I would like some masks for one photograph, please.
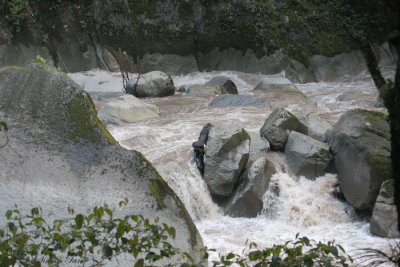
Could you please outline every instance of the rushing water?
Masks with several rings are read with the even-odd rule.
[[[334,198],[330,193],[338,179],[332,174],[327,174],[313,181],[308,180],[303,177],[293,177],[283,171],[276,174],[271,178],[271,184],[280,188],[279,198],[269,191],[264,194],[264,211],[256,218],[234,218],[223,216],[217,205],[212,201],[206,185],[195,166],[191,144],[196,139],[204,124],[209,122],[227,127],[242,127],[255,136],[272,110],[272,106],[264,108],[248,107],[214,108],[208,107],[213,97],[194,97],[179,93],[173,97],[141,99],[160,107],[161,117],[117,126],[109,125],[108,129],[123,147],[140,151],[151,161],[181,199],[192,216],[207,246],[215,249],[219,252],[233,251],[240,253],[245,247],[246,240],[255,242],[264,247],[295,238],[296,232],[318,241],[335,240],[350,253],[358,248],[373,248],[388,250],[388,239],[372,236],[369,232],[368,222],[358,217],[350,206]],[[310,112],[316,113],[331,123],[335,122],[344,111],[357,107],[365,107],[379,109],[375,105],[377,95],[376,90],[369,76],[365,72],[355,77],[345,77],[337,82],[300,84],[296,86],[310,99],[310,104],[306,107],[297,103],[285,103],[286,107],[300,116]],[[222,75],[230,77],[238,87],[239,94],[251,95],[256,84],[263,79],[281,80],[283,74],[272,76],[227,71],[203,73],[199,72],[173,77],[176,87],[206,82],[215,76]],[[95,97],[98,91],[121,91],[120,74],[98,71],[85,72],[70,75]]]

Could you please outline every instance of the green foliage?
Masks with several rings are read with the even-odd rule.
[[[21,31],[21,27],[22,21],[25,16],[28,9],[28,1],[26,0],[9,0],[11,1],[7,1],[6,8],[6,17],[5,15],[6,20],[14,26],[16,31],[17,32]]]
[[[68,207],[69,218],[55,220],[50,223],[43,217],[43,211],[39,208],[33,208],[29,214],[24,214],[18,209],[9,210],[4,214],[7,222],[4,228],[0,230],[0,266],[5,267],[17,265],[28,266],[44,266],[48,264],[52,266],[59,266],[66,263],[76,263],[80,266],[102,266],[108,263],[118,261],[118,258],[130,256],[133,266],[177,266],[194,267],[198,266],[187,253],[182,253],[170,243],[176,237],[176,229],[156,220],[154,223],[140,215],[129,215],[118,219],[107,205],[94,208],[86,214],[75,214],[74,209]],[[250,243],[248,252],[242,255],[231,253],[220,255],[220,261],[213,261],[213,266],[323,266],[346,266],[353,260],[346,255],[344,249],[332,241],[325,243],[312,241],[306,237],[299,237],[297,234],[295,240],[259,250],[256,243]],[[128,204],[128,198],[119,202],[119,208]],[[170,262],[180,262],[174,265]],[[208,258],[207,252],[204,259]]]
[[[0,229],[0,266],[13,266],[17,264],[24,266],[41,266],[44,262],[49,263],[53,266],[57,266],[68,261],[72,261],[91,266],[101,266],[123,255],[130,255],[136,266],[153,266],[162,262],[163,266],[170,266],[170,260],[173,256],[181,262],[189,262],[180,266],[194,266],[189,255],[180,252],[169,243],[175,238],[176,232],[174,228],[158,222],[152,223],[147,219],[139,215],[132,215],[121,218],[114,218],[114,212],[106,205],[95,208],[86,214],[80,214],[74,215],[74,209],[68,209],[72,217],[60,220],[55,220],[52,224],[46,221],[40,208],[33,208],[30,214],[23,214],[17,209],[7,211],[5,215],[8,222],[4,229]],[[120,206],[126,205],[128,200],[120,201]]]
[[[346,255],[344,250],[340,245],[336,245],[334,241],[329,241],[326,243],[316,242],[306,237],[301,237],[297,234],[295,239],[292,241],[288,241],[283,244],[270,247],[261,250],[257,249],[257,244],[251,243],[249,246],[250,251],[244,255],[240,255],[233,253],[229,253],[225,255],[220,255],[220,260],[212,262],[214,267],[229,266],[264,266],[280,267],[287,266],[294,266],[298,267],[303,266],[309,267],[316,266],[330,267],[331,266],[340,266],[344,267],[349,266],[348,263],[353,261],[350,257]]]
[[[40,65],[47,66],[47,60],[41,56],[39,55],[37,55],[33,61],[35,63]]]

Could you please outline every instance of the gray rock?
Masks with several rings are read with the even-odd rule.
[[[332,125],[325,121],[321,119],[318,115],[311,113],[303,117],[299,120],[308,128],[308,135],[322,142],[327,142],[329,133],[332,129]]]
[[[266,105],[264,100],[257,98],[253,96],[241,95],[221,95],[223,96],[218,96],[211,102],[209,106],[216,108],[222,108],[231,107],[244,106],[265,107]]]
[[[196,85],[192,85],[188,86],[187,91],[186,91],[188,95],[195,96],[212,96],[219,95],[222,93],[215,91],[216,88],[205,86],[206,85],[194,84]]]
[[[133,95],[137,97],[161,97],[174,95],[175,91],[175,87],[171,77],[163,72],[157,71],[153,71],[148,73],[140,75],[138,79],[130,79],[127,85],[126,92]]]
[[[268,188],[271,176],[276,173],[276,170],[273,163],[265,157],[261,157],[249,163],[242,182],[232,197],[228,201],[224,209],[225,214],[234,217],[255,217],[262,211],[263,205],[262,197]]]
[[[47,48],[33,45],[27,46],[23,44],[17,44],[19,45],[11,44],[2,44],[0,47],[0,68],[6,66],[24,66],[28,64],[32,63],[35,57],[39,55],[47,61],[48,65],[54,66],[54,63]]]
[[[332,57],[328,57],[319,55],[315,55],[311,57],[310,61],[311,65],[310,68],[313,72],[315,76],[318,81],[331,81],[346,75],[353,75],[357,74],[366,69],[365,60],[360,51],[354,51],[350,53],[343,53],[339,55]]]
[[[192,72],[198,71],[198,69],[195,57],[192,55],[188,56],[184,56],[168,54],[162,54],[158,53],[150,54],[146,53],[139,61],[139,65],[142,72],[148,72],[157,70],[162,71],[170,75],[174,75],[185,74]]]
[[[296,176],[305,176],[306,178],[313,179],[324,174],[325,170],[326,170],[331,159],[331,155],[329,151],[329,147],[328,145],[303,134],[294,131],[290,133],[286,145],[285,149],[285,153],[289,167]]]
[[[250,144],[250,137],[244,129],[238,130],[225,129],[218,126],[213,126],[209,133],[205,158],[204,176],[203,177],[209,188],[212,195],[227,197],[231,195],[247,162],[249,154]]]
[[[51,68],[37,65],[29,65],[25,68],[13,67],[5,68],[0,71],[0,109],[1,119],[8,122],[10,143],[0,150],[0,213],[4,214],[7,209],[14,208],[15,203],[24,212],[29,212],[32,207],[41,207],[46,214],[53,214],[50,219],[68,217],[67,207],[73,207],[77,213],[82,212],[105,203],[115,207],[121,199],[127,197],[130,201],[124,210],[115,213],[117,217],[129,214],[140,214],[151,219],[159,218],[160,222],[168,224],[178,229],[174,244],[181,249],[190,253],[197,259],[202,258],[199,250],[203,245],[201,238],[192,220],[183,204],[153,166],[140,152],[127,150],[121,147],[110,134],[98,118],[90,97],[74,82],[63,73]],[[0,220],[1,225],[5,224],[3,216]]]
[[[211,87],[215,87],[220,88],[221,94],[238,94],[238,91],[236,85],[233,83],[234,82],[227,77],[223,76],[216,76],[209,81],[205,83],[205,86]]]
[[[307,135],[307,127],[299,121],[295,115],[283,108],[278,108],[273,111],[266,120],[264,124],[260,130],[260,136],[265,139],[269,141],[271,149],[278,151],[283,151],[285,147],[288,136],[290,131],[296,131]]]
[[[141,120],[159,117],[159,109],[157,106],[145,103],[141,101],[135,97],[131,95],[124,95],[117,98],[113,99],[109,101],[101,107],[98,111],[99,118],[105,123],[120,124],[120,122],[133,122]]]
[[[338,175],[340,187],[347,201],[355,208],[361,210],[372,210],[373,205],[379,192],[382,182],[392,178],[391,173],[390,146],[390,133],[386,115],[382,113],[359,109],[351,110],[343,114],[333,129],[330,137],[329,144],[334,156],[335,165]]]
[[[372,215],[370,223],[370,232],[375,235],[386,238],[396,238],[400,237],[400,234],[397,226],[398,222],[398,218],[397,209],[394,202],[394,194],[395,190],[394,185],[394,180],[390,179],[383,182],[377,199],[374,206]]]

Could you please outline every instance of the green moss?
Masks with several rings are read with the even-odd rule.
[[[223,145],[219,151],[220,155],[221,154],[225,153],[233,149],[238,146],[245,140],[249,140],[251,139],[248,133],[243,129],[241,129],[241,130],[231,136],[231,138]]]
[[[114,145],[118,143],[112,136],[105,127],[103,123],[99,120],[93,103],[89,95],[83,92],[78,92],[80,93],[75,94],[71,100],[67,103],[66,108],[66,117],[69,124],[70,130],[68,134],[71,140],[78,141],[86,141],[95,143],[100,144],[104,142],[104,140],[109,144]]]

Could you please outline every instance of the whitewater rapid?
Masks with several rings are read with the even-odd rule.
[[[269,191],[264,196],[264,211],[256,218],[233,218],[223,215],[211,198],[206,185],[195,166],[191,145],[197,138],[203,126],[209,122],[226,127],[242,127],[252,135],[257,135],[265,120],[272,111],[271,105],[264,108],[251,107],[212,108],[208,106],[214,97],[194,97],[179,93],[174,96],[162,98],[146,98],[141,101],[157,105],[160,109],[161,117],[122,125],[108,125],[108,129],[124,148],[141,151],[154,165],[170,186],[181,199],[194,220],[206,246],[218,250],[211,258],[216,257],[217,253],[231,251],[241,253],[245,246],[246,241],[256,242],[260,247],[267,246],[293,239],[297,233],[318,241],[334,240],[345,248],[350,254],[359,248],[374,248],[388,251],[389,240],[373,236],[369,232],[368,220],[359,218],[349,205],[333,197],[331,192],[337,182],[337,177],[333,174],[326,174],[313,181],[308,180],[303,177],[294,177],[285,172],[284,161],[282,170],[271,178],[270,188],[275,186],[280,188],[279,198]],[[310,106],[306,108],[298,103],[291,103],[285,107],[300,116],[312,112],[317,114],[333,125],[345,110],[360,107],[365,107],[377,110],[384,110],[376,104],[377,93],[372,81],[366,72],[354,77],[345,77],[339,81],[332,82],[301,84],[295,85],[310,99]],[[199,72],[172,77],[176,87],[194,84],[203,84],[213,77],[220,75],[229,77],[238,87],[239,94],[250,95],[257,83],[264,79],[279,80],[283,79],[284,73],[271,76],[259,74],[248,74],[230,71],[217,72]],[[69,74],[73,79],[82,85],[84,89],[94,96],[99,92],[122,92],[120,74],[101,71],[91,71],[83,73]]]

